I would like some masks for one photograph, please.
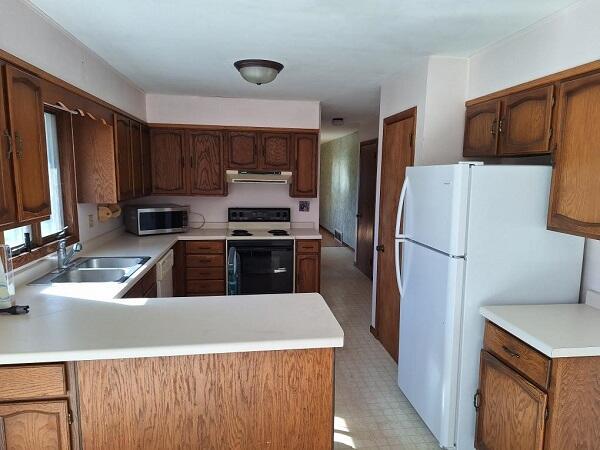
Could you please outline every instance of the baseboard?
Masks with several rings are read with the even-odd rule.
[[[370,326],[370,331],[372,335],[376,338],[378,338],[378,334],[376,329],[372,326]]]

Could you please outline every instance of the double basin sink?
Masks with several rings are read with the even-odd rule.
[[[34,281],[30,284],[74,283],[115,282],[121,283],[125,281],[149,260],[149,257],[86,257],[77,259],[65,269],[53,271]]]

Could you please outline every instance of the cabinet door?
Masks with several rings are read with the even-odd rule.
[[[70,449],[69,438],[69,418],[67,400],[59,401],[32,402],[0,404],[0,448],[8,450],[66,450]]]
[[[0,172],[0,227],[7,227],[15,224],[17,219],[16,204],[16,200],[13,181],[14,181],[12,165],[12,159],[14,156],[14,151],[12,137],[8,128],[8,124],[5,109],[5,97],[3,75],[0,73]]]
[[[297,134],[293,136],[294,159],[293,178],[292,184],[290,188],[290,197],[296,197],[312,198],[317,197],[318,167],[318,136],[315,134]]]
[[[258,137],[256,133],[252,132],[231,131],[228,135],[227,149],[228,163],[227,167],[234,170],[251,169],[258,169],[259,165],[258,156]]]
[[[176,129],[151,129],[152,183],[152,194],[184,194],[188,193],[187,185],[186,158],[185,131]]]
[[[550,153],[550,146],[551,124],[554,86],[550,85],[507,96],[504,102],[504,110],[499,129],[500,140],[498,154],[503,155],[521,155]]]
[[[554,165],[551,189],[548,228],[553,230],[582,235],[595,239],[600,239],[600,78],[600,72],[573,80],[561,83],[558,91],[556,148],[554,150]]]
[[[117,170],[117,181],[119,197],[119,202],[133,198],[134,194],[134,181],[132,167],[131,128],[129,119],[125,117],[115,114],[114,119],[115,142]]]
[[[320,254],[297,254],[296,259],[296,287],[295,292],[300,293],[310,293],[319,292],[320,288]]]
[[[9,124],[14,152],[12,160],[13,164],[18,217],[21,222],[48,218],[51,212],[48,173],[47,151],[45,137],[44,112],[40,79],[10,66],[5,65]]]
[[[498,140],[498,134],[501,106],[501,100],[493,100],[487,102],[467,107],[465,118],[465,128],[463,148],[463,155],[466,157],[495,156],[497,152]]]
[[[150,143],[150,130],[146,127],[142,127],[141,135],[142,155],[142,195],[147,196],[151,194],[152,190],[152,175]]]
[[[261,140],[260,168],[266,170],[290,170],[291,166],[291,137],[289,134],[279,133],[261,133]]]
[[[223,134],[217,131],[193,130],[189,132],[190,158],[191,169],[190,172],[190,193],[200,195],[225,195]]]
[[[133,195],[140,198],[143,194],[143,185],[142,138],[141,124],[131,120],[131,143],[132,163]]]
[[[477,426],[475,442],[475,448],[482,450],[542,450],[543,444],[547,395],[514,371],[486,352],[482,350],[480,364],[480,401],[477,416]]]

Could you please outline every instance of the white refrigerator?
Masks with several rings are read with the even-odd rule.
[[[521,166],[483,165],[479,163],[461,163],[452,165],[408,167],[401,195],[396,226],[396,276],[401,295],[400,314],[398,379],[399,387],[435,436],[443,448],[469,450],[474,448],[475,416],[473,398],[478,386],[479,353],[482,346],[484,321],[479,314],[479,306],[493,304],[535,304],[578,302],[583,254],[584,238],[545,230],[551,173],[551,168],[546,166]]]

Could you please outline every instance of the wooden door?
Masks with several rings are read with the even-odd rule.
[[[475,446],[479,450],[542,450],[543,444],[547,398],[545,393],[517,373],[485,351],[481,351],[479,400]]]
[[[495,156],[497,152],[498,142],[498,132],[501,109],[501,100],[492,100],[483,103],[467,107],[465,118],[465,127],[463,149],[463,155],[466,157]]]
[[[237,131],[232,131],[228,133],[227,149],[228,163],[227,168],[235,170],[243,170],[258,169],[259,165],[258,136],[256,132]]]
[[[384,120],[381,168],[378,245],[376,305],[376,322],[375,326],[377,337],[385,348],[397,362],[398,357],[400,297],[395,274],[395,228],[396,214],[401,190],[404,180],[406,167],[412,165],[414,161],[414,137],[416,122],[416,107]]]
[[[554,150],[554,161],[548,221],[548,229],[586,236],[595,239],[600,239],[600,92],[600,72],[561,83],[558,91],[556,148]]]
[[[69,438],[69,418],[67,400],[47,401],[0,404],[0,448],[8,450],[66,450],[70,449]]]
[[[293,165],[293,177],[292,184],[290,188],[290,197],[313,198],[317,197],[318,189],[317,185],[318,181],[318,157],[319,153],[318,144],[318,134],[294,134],[293,139],[294,158]]]
[[[123,116],[115,114],[114,119],[115,143],[117,171],[117,183],[119,196],[118,197],[120,202],[134,197],[134,180],[133,171],[132,148],[132,140],[130,123],[129,119]]]
[[[186,166],[187,146],[185,140],[185,131],[177,129],[151,129],[152,180],[152,194],[185,194],[188,192],[187,187],[187,170]]]
[[[141,132],[142,168],[142,196],[149,196],[152,192],[152,172],[151,161],[150,138],[150,131],[148,127],[143,126]]]
[[[0,228],[4,227],[8,227],[15,224],[17,220],[16,199],[13,181],[14,181],[12,165],[12,158],[14,158],[14,148],[11,134],[8,127],[8,123],[5,110],[5,96],[3,74],[0,73],[0,172]],[[3,73],[3,66],[0,66],[0,69]]]
[[[47,155],[45,136],[44,112],[41,83],[39,79],[9,65],[5,66],[9,125],[14,152],[12,157],[17,205],[17,214],[19,221],[24,222],[38,221],[49,217],[51,212]]]
[[[296,257],[296,286],[295,293],[317,293],[320,289],[320,254],[298,254]]]
[[[191,170],[190,171],[190,193],[200,195],[223,195],[226,193],[225,188],[224,150],[223,133],[219,131],[193,130],[188,132],[189,137]]]
[[[357,223],[356,266],[360,270],[367,276],[372,279],[373,265],[373,249],[375,210],[376,186],[377,158],[377,139],[364,142],[360,144],[359,167],[359,179]]]
[[[131,151],[133,187],[133,194],[135,197],[139,197],[143,196],[143,165],[142,142],[142,135],[141,124],[131,120]]]
[[[266,170],[274,170],[289,171],[291,168],[291,135],[283,133],[261,133],[261,148],[259,164],[260,168]]]
[[[554,85],[537,88],[507,96],[504,101],[502,118],[499,127],[499,155],[521,155],[550,153],[551,124],[552,116]]]

